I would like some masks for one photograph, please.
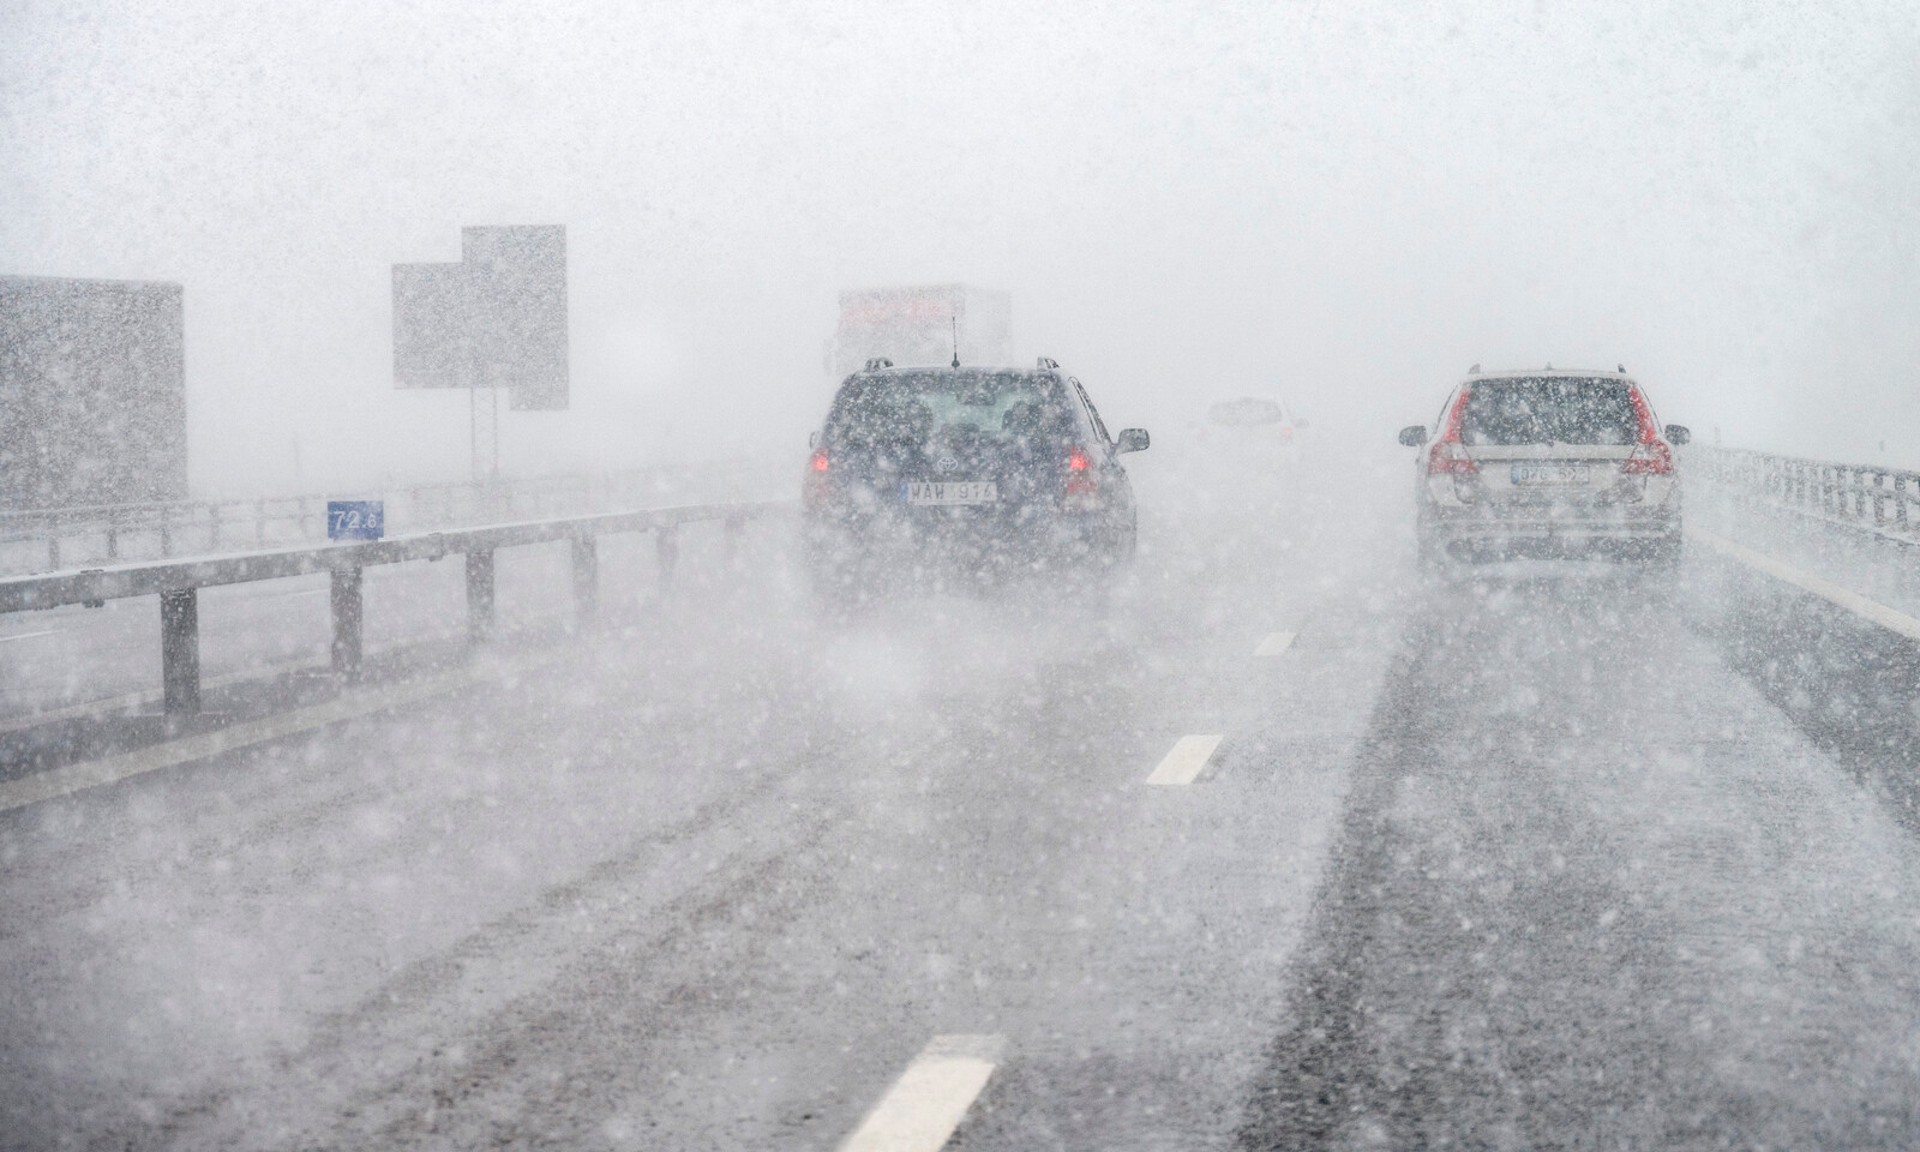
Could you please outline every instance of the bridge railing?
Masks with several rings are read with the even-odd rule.
[[[1846,464],[1739,449],[1699,445],[1686,449],[1693,471],[1734,499],[1770,505],[1909,542],[1920,542],[1920,473],[1877,466]]]
[[[82,604],[97,607],[107,600],[156,594],[160,598],[164,710],[171,715],[193,714],[201,708],[197,592],[202,588],[326,572],[330,574],[331,662],[335,674],[346,681],[359,676],[363,647],[362,573],[366,567],[464,555],[469,638],[484,641],[494,622],[494,552],[501,548],[563,540],[571,542],[573,595],[579,619],[592,619],[598,603],[598,537],[620,533],[653,532],[662,583],[670,584],[678,556],[678,533],[683,525],[705,521],[722,524],[729,556],[746,522],[777,513],[790,505],[778,501],[702,504],[576,516],[398,536],[375,541],[261,550],[235,554],[172,559],[0,578],[0,613]]]

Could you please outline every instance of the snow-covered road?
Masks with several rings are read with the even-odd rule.
[[[756,531],[730,575],[689,580],[668,600],[611,597],[607,625],[592,636],[501,641],[472,688],[0,814],[0,1123],[5,1146],[838,1148],[885,1099],[962,1116],[956,1147],[1097,1148],[1629,1145],[1903,1146],[1916,1125],[1920,862],[1897,788],[1900,737],[1846,743],[1823,702],[1870,700],[1873,672],[1754,656],[1838,627],[1713,557],[1694,557],[1678,582],[1574,573],[1423,583],[1414,577],[1399,458],[1363,455],[1167,449],[1133,466],[1143,505],[1142,556],[1107,610],[1040,591],[908,599],[848,626],[817,623],[805,610],[782,529]]]

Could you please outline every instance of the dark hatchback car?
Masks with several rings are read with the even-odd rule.
[[[1119,455],[1148,448],[1148,432],[1128,428],[1112,439],[1081,384],[1043,357],[1034,369],[971,367],[895,367],[881,359],[845,379],[817,436],[803,486],[806,557],[817,591],[839,601],[913,582],[1005,577],[1022,571],[1061,570],[1101,575],[1134,552],[1136,503]]]

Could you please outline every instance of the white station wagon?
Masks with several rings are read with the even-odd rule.
[[[1681,556],[1681,493],[1673,448],[1688,442],[1689,430],[1679,425],[1660,426],[1640,386],[1625,374],[1551,369],[1480,373],[1476,368],[1446,397],[1433,430],[1418,425],[1401,429],[1400,443],[1422,449],[1416,468],[1419,552],[1423,566],[1432,567],[1450,559],[1614,558],[1671,568]]]

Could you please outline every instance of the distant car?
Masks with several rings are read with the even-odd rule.
[[[1424,425],[1401,429],[1400,443],[1421,448],[1415,476],[1420,558],[1429,567],[1445,560],[1554,557],[1622,559],[1658,566],[1677,565],[1681,554],[1681,489],[1673,449],[1688,442],[1689,430],[1679,425],[1660,426],[1641,387],[1626,374],[1548,369],[1470,375],[1455,387],[1441,407],[1432,438]]]
[[[1207,415],[1209,424],[1222,427],[1255,429],[1271,432],[1280,443],[1290,443],[1300,423],[1286,405],[1277,400],[1261,397],[1242,397],[1213,403],[1209,408]]]
[[[1111,438],[1084,387],[1044,357],[1033,369],[973,367],[896,367],[880,359],[845,379],[815,440],[803,486],[804,544],[815,589],[833,600],[859,598],[922,577],[1005,574],[1040,567],[1102,574],[1134,553],[1136,504],[1120,455],[1149,447],[1148,432],[1130,427]]]
[[[1291,423],[1283,404],[1270,399],[1251,397],[1241,398],[1218,402],[1210,406],[1208,413],[1209,422],[1216,425],[1239,426]]]

